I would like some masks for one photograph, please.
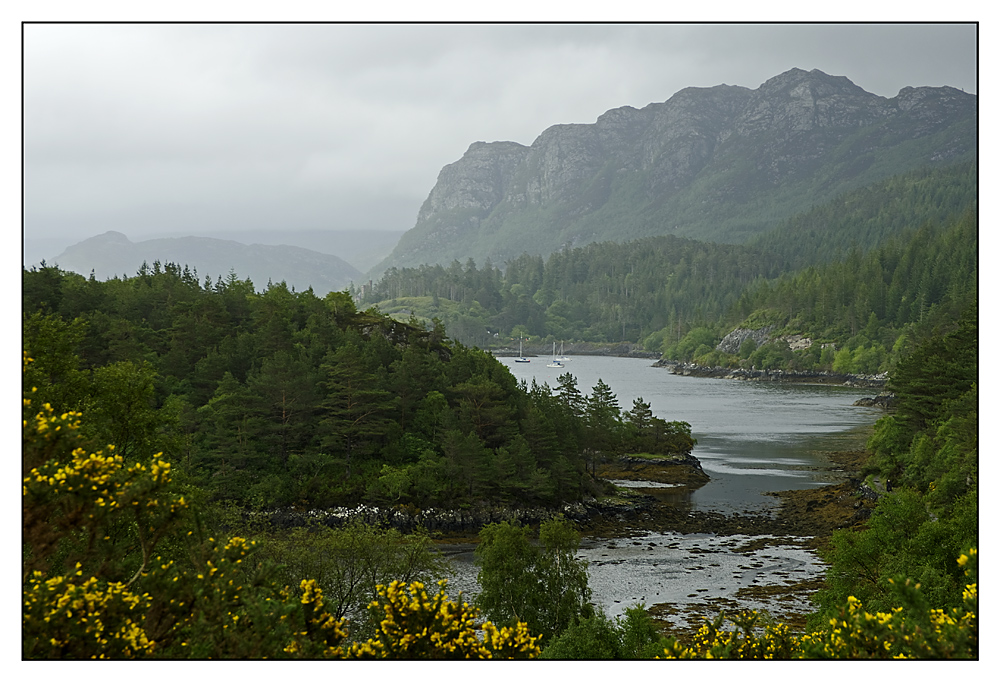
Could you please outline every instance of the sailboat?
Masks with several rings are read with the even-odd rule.
[[[519,338],[519,357],[515,358],[515,363],[529,363],[530,361],[529,359],[523,356],[523,340]]]
[[[565,366],[555,357],[555,342],[553,342],[552,361],[545,366],[552,368],[561,368]]]
[[[571,359],[565,356],[564,349],[564,342],[560,342],[560,357],[556,358],[556,361],[563,363],[570,361]]]

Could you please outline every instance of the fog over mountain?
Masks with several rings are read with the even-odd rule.
[[[951,87],[905,87],[891,99],[868,92],[845,77],[795,68],[771,78],[756,89],[726,85],[683,89],[665,102],[611,109],[590,124],[555,124],[543,131],[529,147],[515,142],[473,142],[461,159],[444,167],[420,210],[415,227],[404,235],[390,257],[369,273],[375,275],[390,267],[491,260],[498,265],[523,253],[540,254],[597,241],[623,241],[640,237],[669,234],[710,241],[741,242],[776,226],[779,222],[850,189],[929,165],[944,165],[976,158],[978,97]]]
[[[87,275],[92,272],[96,278],[102,280],[118,276],[134,276],[144,263],[149,267],[159,264],[173,263],[190,269],[201,281],[208,277],[214,282],[220,277],[224,279],[233,271],[240,280],[250,279],[258,290],[265,289],[269,281],[275,284],[283,281],[300,292],[311,287],[318,296],[347,288],[352,281],[361,281],[361,272],[338,257],[294,246],[281,245],[241,244],[234,241],[194,236],[133,242],[123,233],[110,231],[83,241],[69,248],[51,262],[63,269]]]
[[[548,14],[559,23],[376,23],[247,24],[229,23],[60,23],[59,10],[35,4],[23,28],[23,210],[21,214],[26,264],[57,255],[70,245],[113,229],[134,241],[192,235],[271,243],[235,235],[244,232],[405,231],[412,228],[441,168],[458,160],[474,141],[510,141],[526,147],[552,124],[592,124],[604,112],[629,105],[640,111],[689,87],[708,88],[723,84],[752,90],[792,67],[846,76],[866,92],[892,99],[904,86],[950,86],[974,94],[978,85],[978,25],[974,23],[626,23],[576,24],[572,15],[552,8],[533,8],[532,16]],[[688,10],[675,8],[679,22]],[[138,17],[146,7],[125,14]]]

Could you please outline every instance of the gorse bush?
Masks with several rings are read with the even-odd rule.
[[[958,558],[957,563],[963,568],[968,581],[962,591],[962,606],[946,610],[929,608],[918,582],[901,578],[890,581],[899,601],[905,604],[888,612],[868,612],[857,598],[851,596],[835,617],[831,617],[822,629],[797,636],[785,624],[765,622],[761,614],[755,611],[744,612],[730,619],[731,627],[725,627],[727,618],[721,614],[714,620],[703,625],[691,645],[684,645],[673,639],[665,649],[663,657],[684,659],[978,659],[978,552],[973,547]]]
[[[170,463],[155,455],[150,462],[126,464],[111,448],[90,452],[80,433],[83,415],[75,411],[56,415],[50,404],[34,405],[34,388],[26,389],[23,404],[23,515],[22,654],[25,659],[228,658],[342,658],[346,657],[525,658],[537,655],[535,640],[522,622],[501,630],[489,623],[477,624],[478,610],[451,602],[442,591],[428,598],[421,583],[376,586],[382,600],[370,608],[386,607],[375,638],[365,643],[348,643],[349,622],[331,612],[315,579],[302,579],[294,589],[274,583],[275,567],[259,560],[257,543],[241,537],[205,538],[196,513],[172,479]]]
[[[383,616],[376,636],[362,643],[354,643],[345,655],[349,658],[366,659],[525,659],[537,657],[540,651],[537,637],[532,636],[524,622],[518,622],[511,626],[498,628],[490,621],[477,625],[480,611],[464,602],[454,602],[443,592],[447,581],[443,580],[439,582],[439,591],[433,596],[428,595],[422,583],[407,584],[395,581],[388,586],[378,586],[379,599],[370,604],[370,610]]]

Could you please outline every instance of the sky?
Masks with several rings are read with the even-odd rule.
[[[113,229],[135,241],[166,235],[221,233],[237,230],[408,230],[443,166],[459,159],[473,141],[512,140],[528,146],[545,128],[558,123],[592,123],[608,109],[665,101],[682,88],[729,84],[752,88],[793,67],[846,77],[870,92],[892,98],[903,86],[950,86],[977,93],[977,27],[973,24],[289,24],[34,24],[23,26],[23,232],[26,261],[36,247],[57,254],[67,245]]]

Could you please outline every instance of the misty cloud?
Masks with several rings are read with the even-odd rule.
[[[948,85],[976,91],[976,27],[970,25],[154,25],[26,25],[24,33],[25,239],[67,237],[67,243],[113,228],[136,240],[154,233],[259,228],[409,230],[441,167],[458,159],[473,141],[510,140],[529,145],[549,124],[589,123],[610,108],[664,101],[683,87],[727,84],[754,87],[793,66],[846,76],[867,90],[889,98],[908,85]]]

